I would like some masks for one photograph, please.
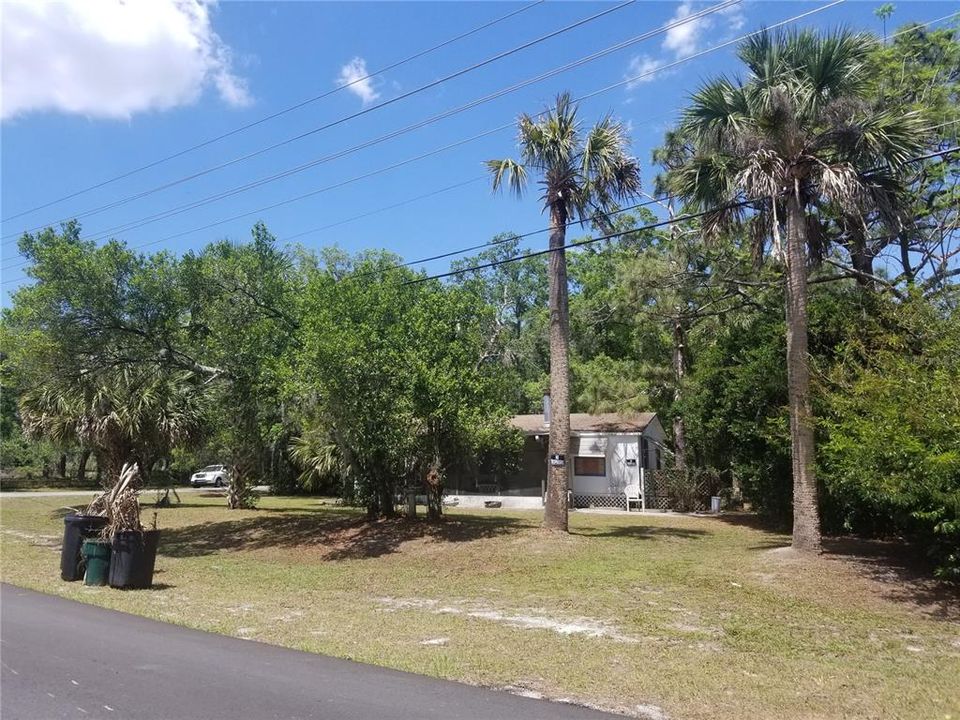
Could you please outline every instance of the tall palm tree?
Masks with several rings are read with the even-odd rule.
[[[618,209],[618,203],[636,196],[640,190],[639,164],[628,152],[630,142],[623,125],[607,114],[585,134],[577,116],[578,108],[567,92],[557,97],[555,106],[536,116],[521,114],[518,120],[520,159],[489,160],[487,166],[492,175],[494,192],[507,185],[518,197],[523,194],[531,175],[538,177],[543,193],[540,199],[550,218],[549,304],[550,314],[550,372],[551,418],[548,453],[566,458],[569,450],[569,323],[566,257],[564,250],[567,224],[572,221],[595,222],[606,229],[605,213]],[[565,532],[568,528],[567,505],[568,465],[549,465],[544,520],[544,528]]]
[[[841,30],[822,35],[809,31],[761,33],[740,45],[738,55],[749,71],[744,81],[719,78],[699,88],[681,120],[680,131],[692,151],[684,163],[670,172],[668,181],[673,190],[704,209],[716,211],[705,223],[708,233],[745,220],[762,246],[770,238],[774,258],[784,264],[788,388],[793,480],[793,545],[797,550],[819,552],[821,543],[816,479],[814,471],[814,420],[811,406],[807,330],[807,276],[809,262],[818,260],[826,250],[828,217],[858,218],[862,226],[867,215],[874,213],[897,234],[908,220],[896,209],[903,192],[898,169],[923,145],[922,119],[915,114],[900,114],[871,106],[867,98],[867,57],[875,43],[872,37]],[[734,201],[759,198],[750,213],[729,207]]]

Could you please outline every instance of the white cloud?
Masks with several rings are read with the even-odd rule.
[[[251,100],[245,81],[232,72],[231,51],[212,29],[210,13],[214,2],[207,0],[74,0],[54,3],[47,0],[4,0],[2,4],[2,85],[0,118],[8,118],[33,112],[50,111],[95,117],[126,119],[141,111],[162,110],[196,102],[206,86],[213,85],[223,101],[232,106],[247,106]]]
[[[664,64],[662,60],[654,59],[647,55],[633,57],[629,64],[626,75],[631,79],[626,86],[628,90],[633,89],[641,84],[655,79],[656,75],[655,71]]]
[[[672,53],[677,58],[687,57],[698,51],[701,36],[712,24],[711,16],[704,16],[673,27],[668,30],[662,45],[664,50]],[[688,17],[694,13],[692,2],[682,2],[678,7],[674,15],[667,24],[675,23]]]
[[[365,60],[360,57],[355,57],[342,67],[336,82],[341,87],[346,86],[348,90],[359,97],[364,105],[371,103],[380,97],[380,93],[374,86],[373,79],[369,77]]]
[[[664,25],[673,25],[668,29],[661,44],[663,58],[654,58],[648,55],[634,56],[628,66],[626,77],[633,78],[627,85],[628,90],[634,89],[641,84],[662,77],[663,73],[653,72],[666,64],[694,55],[710,45],[705,42],[705,36],[716,24],[715,18],[722,17],[725,30],[728,34],[735,32],[742,28],[746,21],[739,4],[726,7],[714,14],[702,16],[681,24],[674,25],[699,11],[691,0],[685,0],[678,5],[673,15]],[[635,77],[643,74],[646,77]]]

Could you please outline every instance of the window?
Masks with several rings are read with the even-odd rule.
[[[605,465],[605,457],[596,457],[576,456],[574,459],[574,475],[581,476],[595,476],[602,477],[606,476]]]

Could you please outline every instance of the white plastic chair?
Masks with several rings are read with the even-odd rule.
[[[636,483],[634,484],[628,484],[624,489],[624,493],[626,500],[626,506],[628,513],[630,510],[631,503],[636,503],[639,509],[642,509],[642,501],[640,491],[640,485]]]

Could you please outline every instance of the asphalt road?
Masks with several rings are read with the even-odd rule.
[[[386,719],[491,720],[589,720],[616,717],[580,707],[525,698],[514,695],[188,629],[1,584],[0,589],[0,714],[4,720],[52,720],[56,718],[106,718],[117,720],[192,718],[235,720],[303,719],[370,720]]]

